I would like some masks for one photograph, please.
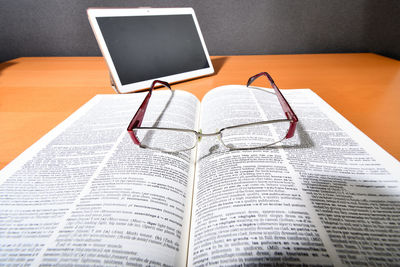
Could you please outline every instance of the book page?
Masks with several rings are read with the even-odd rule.
[[[94,98],[1,171],[0,194],[0,260],[3,264],[64,265],[126,265],[176,266],[186,264],[188,234],[194,166],[190,164],[192,151],[177,153],[166,153],[140,148],[132,142],[126,128],[146,94],[126,95],[99,95]],[[154,91],[142,126],[174,127],[196,129],[199,101],[191,94],[180,91]]]
[[[400,171],[399,162],[380,148],[309,89],[281,90],[299,118],[295,136],[271,147],[262,149],[234,150],[224,147],[216,136],[204,137],[199,144],[190,242],[189,265],[197,266],[216,265],[221,266],[306,265],[310,266],[377,265],[388,265],[400,262]],[[244,86],[223,86],[208,93],[203,99],[200,126],[203,133],[211,133],[231,125],[284,118],[281,108],[272,91],[249,90]]]

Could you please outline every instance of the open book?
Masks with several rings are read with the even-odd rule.
[[[231,150],[225,147],[214,137],[203,137],[195,149],[183,152],[169,153],[140,148],[131,141],[126,129],[127,125],[146,94],[96,96],[17,158],[0,172],[0,260],[3,264],[64,265],[197,266],[328,265],[394,265],[400,262],[400,163],[363,134],[309,89],[282,90],[299,119],[296,135],[291,139],[269,148],[249,150]],[[189,93],[182,91],[157,91],[153,93],[145,119],[150,123],[157,121],[173,126],[210,132],[251,119],[257,121],[269,119],[282,108],[278,105],[264,103],[263,98],[241,86],[232,85],[217,88],[209,92],[201,102]]]

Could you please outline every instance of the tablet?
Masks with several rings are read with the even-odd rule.
[[[87,11],[90,23],[102,53],[107,63],[114,85],[114,89],[119,93],[129,93],[150,87],[153,80],[158,79],[171,83],[212,74],[214,70],[197,20],[193,8],[89,8]]]

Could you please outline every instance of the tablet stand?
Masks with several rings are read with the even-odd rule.
[[[120,93],[117,89],[115,85],[114,79],[113,78],[110,72],[109,71],[110,81],[111,85],[114,90],[119,94]]]

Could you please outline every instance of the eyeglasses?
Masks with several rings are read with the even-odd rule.
[[[210,136],[217,136],[223,145],[228,148],[233,150],[262,148],[270,146],[290,138],[294,135],[298,119],[290,106],[274,82],[271,76],[266,72],[262,72],[248,79],[247,88],[253,88],[249,86],[258,78],[262,76],[266,76],[274,90],[274,94],[276,95],[286,117],[285,119],[281,119],[255,122],[225,127],[214,133],[204,133],[188,129],[149,127],[141,127],[143,120],[152,92],[158,83],[172,91],[170,85],[166,82],[158,80],[153,81],[148,93],[134,116],[129,124],[127,130],[133,142],[137,145],[143,148],[149,148],[169,152],[177,152],[186,151],[194,148],[201,137]]]

